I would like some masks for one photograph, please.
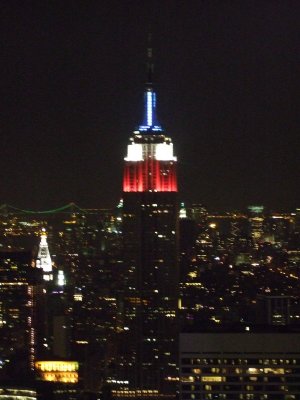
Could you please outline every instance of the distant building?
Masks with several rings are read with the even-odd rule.
[[[80,391],[78,384],[79,377],[78,375],[79,363],[75,361],[60,359],[53,359],[51,360],[40,360],[35,362],[35,369],[37,381],[37,390],[40,398],[44,400],[79,400],[81,389]]]
[[[180,335],[180,396],[181,400],[190,399],[202,399],[243,400],[253,399],[266,400],[296,400],[300,398],[300,333],[290,333],[268,332],[262,333],[246,331],[245,332],[215,333],[184,333]]]
[[[42,302],[42,274],[31,266],[32,256],[30,252],[0,252],[0,360],[1,364],[0,375],[6,371],[9,375],[16,374],[15,380],[23,377],[18,374],[18,368],[25,369],[25,371],[32,369],[37,350],[42,340],[38,331],[42,331],[43,319],[41,314]]]
[[[297,208],[296,211],[294,221],[295,228],[294,226],[295,233],[296,233],[300,235],[300,208]]]
[[[290,314],[291,302],[292,298],[289,296],[277,296],[266,295],[258,297],[257,306],[258,307],[257,312],[258,315],[257,322],[263,324],[267,324],[273,326],[285,326],[290,324]]]
[[[45,360],[43,361],[35,361],[35,367],[36,371],[40,380],[44,381],[65,383],[74,384],[78,383],[78,370],[79,366],[77,361],[61,360]]]
[[[248,206],[248,210],[250,214],[249,219],[250,223],[251,235],[253,239],[255,244],[257,244],[262,237],[264,232],[263,230],[264,216],[263,214],[264,210],[264,206],[263,206],[251,205],[253,206]]]

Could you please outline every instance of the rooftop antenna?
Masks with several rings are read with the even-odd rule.
[[[149,86],[151,87],[153,83],[153,61],[152,42],[152,35],[150,31],[148,34],[147,59],[147,86]]]

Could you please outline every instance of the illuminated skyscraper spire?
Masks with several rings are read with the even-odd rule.
[[[153,67],[152,48],[151,39],[151,35],[149,32],[148,39],[147,58],[147,80],[146,85],[150,87],[152,87],[153,83],[152,78],[153,80]]]
[[[144,116],[143,123],[138,128],[140,132],[150,131],[151,132],[160,132],[163,130],[157,121],[156,112],[156,94],[153,90],[153,62],[151,42],[151,33],[148,37],[147,60],[147,79],[145,87],[144,100]]]
[[[177,158],[173,153],[173,144],[171,138],[166,136],[162,128],[158,123],[156,117],[156,94],[153,90],[153,71],[152,50],[149,37],[149,43],[147,51],[147,78],[144,95],[144,119],[143,124],[139,126],[137,130],[134,131],[127,147],[127,155],[125,158],[125,163],[123,185],[123,192],[177,192],[177,181],[176,168]]]
[[[47,281],[53,280],[52,267],[52,262],[48,246],[47,239],[46,230],[43,228],[41,233],[40,242],[37,259],[36,262],[36,267],[38,268],[42,268],[43,270],[43,279]]]

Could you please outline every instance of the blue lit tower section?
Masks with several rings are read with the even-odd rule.
[[[144,94],[145,111],[143,124],[139,126],[139,131],[142,132],[150,131],[155,132],[160,132],[162,131],[162,127],[157,123],[156,112],[156,93],[153,91],[152,86],[148,82],[147,86],[148,85]]]
[[[152,78],[152,66],[151,49],[148,53],[148,77],[144,94],[144,116],[142,124],[135,130],[130,138],[124,163],[123,198],[123,230],[124,252],[124,295],[123,308],[124,312],[123,353],[118,361],[118,365],[121,371],[119,382],[128,382],[128,393],[115,392],[115,397],[135,397],[141,399],[149,397],[153,399],[168,398],[176,398],[177,370],[177,318],[178,296],[178,212],[176,167],[178,159],[174,155],[172,140],[164,132],[156,117],[156,95],[153,89]]]
[[[143,124],[139,126],[139,131],[146,132],[144,131],[162,132],[162,127],[158,124],[156,116],[156,94],[153,90],[153,85],[152,78],[153,72],[152,53],[152,49],[148,47],[147,57],[148,55],[147,70],[148,73],[146,85],[146,90],[144,94],[144,102],[145,108],[144,119]]]

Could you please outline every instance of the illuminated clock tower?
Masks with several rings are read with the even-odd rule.
[[[123,379],[129,382],[129,389],[133,390],[136,398],[160,398],[164,397],[173,398],[176,394],[177,366],[177,317],[178,295],[178,223],[177,178],[176,169],[178,160],[174,155],[172,140],[166,134],[156,118],[156,94],[153,89],[152,78],[152,51],[148,48],[148,75],[144,96],[144,122],[135,130],[130,138],[125,159],[123,186],[123,225],[125,274],[124,275],[124,335],[127,335],[124,347],[126,354],[119,364],[124,366]]]

